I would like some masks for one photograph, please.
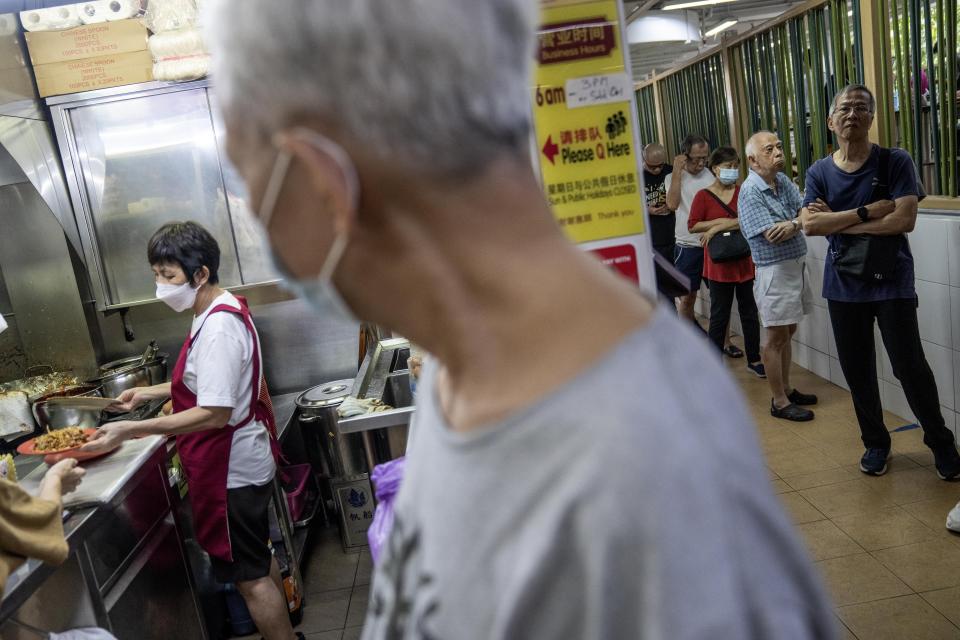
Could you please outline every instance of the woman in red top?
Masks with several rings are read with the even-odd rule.
[[[736,295],[744,338],[749,370],[761,377],[766,377],[760,354],[758,312],[753,295],[754,265],[749,255],[737,260],[714,264],[707,248],[710,241],[719,233],[740,228],[737,213],[739,158],[737,151],[731,147],[720,147],[713,152],[707,165],[717,178],[713,184],[697,193],[691,207],[688,227],[691,232],[701,233],[701,243],[704,248],[704,279],[708,282],[711,299],[709,336],[712,342],[723,352],[725,331],[729,321],[734,298]]]

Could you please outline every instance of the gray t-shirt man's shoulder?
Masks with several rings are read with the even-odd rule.
[[[426,366],[408,456],[407,474],[396,504],[394,528],[374,577],[364,638],[511,639],[768,639],[789,640],[834,638],[834,618],[813,567],[772,492],[750,418],[738,390],[711,350],[667,309],[569,384],[501,423],[465,436],[449,430],[435,399],[435,370]]]

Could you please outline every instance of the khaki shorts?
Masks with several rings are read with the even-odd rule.
[[[785,326],[797,324],[812,311],[812,293],[809,283],[809,273],[805,264],[805,258],[796,258],[771,265],[757,266],[754,287],[754,294],[762,325],[766,327]]]

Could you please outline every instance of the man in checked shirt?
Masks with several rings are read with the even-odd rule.
[[[754,293],[762,324],[766,329],[766,343],[762,350],[762,359],[772,393],[771,416],[787,420],[801,422],[812,420],[815,414],[805,407],[817,403],[817,396],[802,393],[790,386],[791,340],[801,319],[812,310],[812,296],[805,261],[807,249],[798,218],[802,200],[798,189],[783,172],[784,158],[782,143],[774,133],[760,130],[747,141],[745,152],[751,172],[741,187],[738,204],[741,231],[748,241],[756,268]]]

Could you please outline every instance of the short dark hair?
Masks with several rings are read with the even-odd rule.
[[[213,236],[201,225],[191,221],[170,223],[163,226],[153,234],[148,244],[147,257],[151,266],[167,264],[175,264],[181,267],[188,279],[192,284],[197,273],[205,266],[209,271],[209,282],[216,285],[219,281],[218,272],[220,260],[220,248]]]
[[[740,159],[738,152],[735,148],[728,146],[720,147],[713,151],[707,163],[707,167],[712,169],[714,167],[728,162],[735,161],[739,163]]]
[[[689,134],[682,142],[680,148],[680,152],[685,155],[689,154],[694,146],[703,145],[709,146],[708,141],[703,136],[696,134]]]
[[[841,89],[834,97],[831,103],[829,114],[832,117],[841,99],[851,92],[863,92],[869,96],[868,104],[871,114],[876,113],[876,101],[873,92],[866,86],[862,84],[849,84]]]

